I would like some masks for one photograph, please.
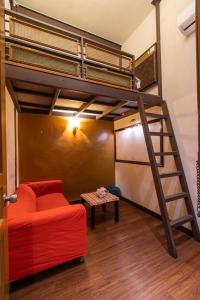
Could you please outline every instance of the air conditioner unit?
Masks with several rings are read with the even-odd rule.
[[[195,5],[195,0],[192,0],[190,4],[182,11],[178,17],[177,21],[178,23],[178,27],[181,32],[186,36],[188,36],[193,32],[194,32],[196,28],[196,23],[195,25],[196,20]]]

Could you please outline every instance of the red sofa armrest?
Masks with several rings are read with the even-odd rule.
[[[56,193],[64,193],[63,182],[62,180],[51,180],[49,181],[32,182],[28,182],[27,185],[32,188],[36,195],[36,197],[39,197],[47,194]]]
[[[84,206],[77,204],[39,212],[35,212],[21,218],[9,221],[8,226],[10,273],[10,280],[15,280],[35,273],[85,255],[86,253],[86,212]]]

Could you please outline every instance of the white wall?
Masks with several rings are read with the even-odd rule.
[[[196,62],[196,37],[194,32],[189,38],[181,34],[176,25],[177,16],[191,0],[164,0],[161,6],[161,17],[162,23],[161,27],[162,33],[162,58],[163,96],[167,101],[176,135],[179,148],[183,162],[191,195],[196,210],[197,197],[196,192],[196,164],[198,149],[198,125],[197,102],[197,95]],[[166,11],[171,13],[166,15]]]
[[[11,194],[15,192],[15,179],[16,181],[15,174],[15,111],[13,103],[9,93],[7,89],[6,90],[6,134],[7,162],[7,194]]]
[[[161,0],[161,28],[162,52],[163,97],[168,104],[178,143],[186,174],[194,206],[196,208],[197,199],[196,190],[196,171],[195,166],[197,158],[198,147],[197,126],[197,105],[196,82],[196,65],[195,32],[188,39],[182,35],[177,27],[177,16],[191,0]],[[158,211],[158,207],[150,169],[145,166],[116,164],[116,184],[122,188],[123,195],[154,211]],[[155,26],[155,13],[153,10],[140,26],[136,29],[123,46],[123,50],[135,53],[137,57],[156,41]],[[183,209],[178,200],[177,205],[173,204],[173,209],[171,209],[171,215],[178,215],[182,213]],[[172,182],[164,186],[166,192],[177,190],[177,184]],[[115,127],[130,125],[130,117],[125,120],[115,122]],[[150,92],[156,93],[157,89],[153,88]]]
[[[136,59],[149,48],[156,42],[156,21],[155,9],[153,9],[149,14],[147,17],[141,24],[132,34],[122,46],[122,50],[134,54]],[[153,94],[157,94],[157,87],[153,87],[148,90],[148,92]]]
[[[10,9],[10,1],[9,0],[5,0],[4,2],[5,4],[5,8]]]

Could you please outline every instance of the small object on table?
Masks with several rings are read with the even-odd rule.
[[[104,198],[106,195],[108,191],[103,187],[101,187],[97,189],[96,193],[99,198]]]
[[[111,202],[113,202],[115,207],[115,221],[118,222],[119,222],[119,197],[116,196],[107,192],[106,192],[105,196],[100,198],[97,194],[97,192],[93,192],[91,193],[81,194],[81,198],[82,200],[87,202],[90,207],[91,211],[91,217],[90,221],[91,227],[93,230],[95,227],[95,206],[99,205],[103,205],[103,211],[107,210],[106,209],[105,207],[106,203]]]
[[[108,186],[108,190],[107,188],[108,192],[110,192],[112,194],[113,194],[119,197],[121,194],[120,188],[116,186],[110,186],[109,188]]]

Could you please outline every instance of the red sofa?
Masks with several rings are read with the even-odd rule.
[[[16,280],[30,275],[49,268],[86,255],[86,213],[85,208],[81,204],[71,205],[63,195],[63,182],[59,180],[52,181],[32,182],[20,185],[16,192],[18,196],[18,201],[14,204],[8,205],[8,230],[9,252],[9,280]]]

